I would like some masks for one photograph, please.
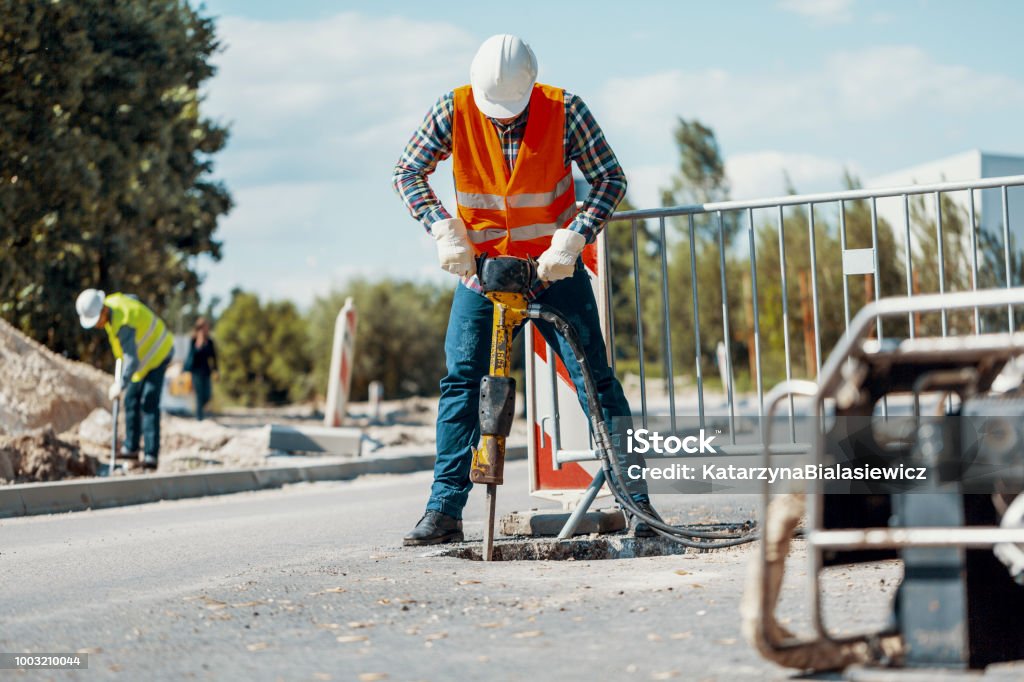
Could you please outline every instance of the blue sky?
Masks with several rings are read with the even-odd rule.
[[[532,45],[540,63],[540,80],[567,88],[586,99],[629,175],[632,202],[654,207],[677,158],[670,134],[676,117],[697,118],[717,131],[736,199],[782,194],[784,169],[801,192],[838,190],[843,167],[867,178],[971,149],[1023,155],[1024,67],[1018,42],[1024,4],[1007,0],[901,0],[733,0],[729,2],[444,2],[343,3],[320,0],[207,0],[204,13],[216,17],[224,51],[215,58],[220,73],[206,85],[205,114],[231,125],[230,145],[217,157],[216,176],[227,183],[238,204],[219,229],[226,257],[218,264],[205,263],[204,297],[225,296],[234,286],[305,304],[356,275],[445,280],[436,263],[433,244],[390,189],[391,170],[411,132],[439,95],[468,80],[468,65],[479,43],[493,33],[517,33]],[[437,192],[451,209],[450,167],[445,163],[434,176]]]

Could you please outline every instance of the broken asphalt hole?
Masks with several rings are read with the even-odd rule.
[[[677,542],[663,537],[639,538],[623,535],[606,537],[594,536],[559,541],[552,538],[495,540],[492,560],[499,561],[580,561],[625,559],[672,555],[678,555],[699,550],[692,550]],[[475,561],[482,561],[482,542],[461,543],[424,555],[428,557],[450,557]]]

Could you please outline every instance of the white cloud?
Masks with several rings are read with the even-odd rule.
[[[731,197],[736,200],[750,200],[784,195],[786,191],[785,174],[789,175],[791,181],[800,194],[840,190],[844,169],[848,169],[856,176],[862,176],[862,171],[856,162],[814,155],[770,150],[728,155],[725,160],[726,172],[731,188]],[[672,164],[636,165],[627,169],[629,184],[628,198],[637,208],[654,208],[661,206],[661,189],[669,185],[671,176],[676,170]]]
[[[385,277],[443,280],[445,274],[437,267],[434,243],[417,224],[403,215],[404,210],[387,187],[382,188],[384,205],[361,199],[374,190],[373,183],[340,185],[332,180],[288,183],[269,183],[235,190],[237,208],[223,220],[217,237],[224,241],[224,259],[218,264],[207,264],[204,292],[207,296],[218,295],[225,299],[236,285],[271,299],[288,298],[303,305],[358,276],[374,279]],[[380,217],[390,214],[395,219],[385,220]]]
[[[270,22],[232,17],[222,19],[218,28],[228,49],[216,59],[219,71],[211,89],[210,104],[213,109],[239,113],[238,125],[246,131],[273,134],[279,125],[311,120],[334,124],[320,128],[319,132],[377,126],[409,115],[410,107],[421,115],[445,87],[451,88],[453,76],[468,77],[468,64],[477,41],[460,29],[442,22],[424,23],[396,17],[375,18],[345,12],[323,20]]]
[[[226,48],[215,60],[219,72],[209,84],[204,114],[231,124],[230,144],[217,158],[216,176],[225,180],[237,204],[216,235],[225,242],[223,261],[209,266],[203,293],[224,295],[236,285],[272,298],[290,297],[303,303],[356,275],[425,277],[438,272],[431,242],[409,216],[390,187],[391,170],[410,134],[440,95],[468,80],[468,66],[479,40],[454,24],[347,13],[312,21],[262,21],[228,16],[218,20],[218,33]],[[441,171],[436,184],[443,197],[451,180]]]
[[[779,8],[785,11],[792,12],[808,18],[818,23],[827,24],[845,23],[852,19],[852,7],[855,0],[781,0],[778,4]]]
[[[300,183],[274,183],[244,187],[233,191],[236,207],[222,222],[218,236],[223,239],[260,240],[279,238],[293,239],[314,236],[329,225],[323,225],[324,216],[334,204],[337,187],[333,182],[320,181]]]
[[[642,165],[628,166],[626,170],[628,185],[627,197],[636,208],[653,208],[661,205],[661,189],[670,185],[670,177],[674,170],[673,166],[669,164],[660,164],[656,165]]]
[[[639,76],[611,78],[599,95],[602,123],[618,147],[632,149],[635,157],[649,160],[667,149],[676,117],[697,118],[713,126],[720,142],[753,149],[763,146],[762,140],[783,134],[832,135],[847,129],[852,136],[868,124],[886,123],[892,133],[902,127],[911,126],[922,116],[973,116],[983,103],[987,110],[1009,112],[1024,106],[1024,82],[1009,77],[977,71],[965,66],[940,63],[923,50],[913,46],[886,46],[834,53],[819,64],[802,71],[735,74],[718,68],[699,71],[672,70]]]
[[[362,173],[373,166],[385,171],[397,158],[406,139],[439,95],[468,79],[468,65],[478,41],[460,28],[441,22],[420,22],[397,17],[370,17],[350,12],[319,20],[270,22],[228,16],[219,21],[219,32],[227,49],[214,59],[219,71],[210,84],[206,111],[214,117],[230,121],[232,135],[222,168],[236,186],[289,172],[309,177],[335,176],[345,173]]]
[[[786,193],[785,174],[789,175],[790,181],[800,194],[838,190],[845,169],[849,169],[854,175],[859,175],[860,171],[856,163],[808,154],[794,154],[777,151],[760,151],[726,157],[726,172],[731,184],[733,198],[741,200],[779,196]]]

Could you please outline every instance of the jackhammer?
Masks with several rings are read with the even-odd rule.
[[[595,380],[578,334],[560,312],[548,305],[528,301],[527,297],[537,280],[536,265],[533,261],[509,256],[487,257],[481,256],[477,270],[483,292],[494,304],[490,367],[490,373],[481,380],[479,412],[481,429],[481,444],[474,450],[470,478],[472,482],[487,485],[487,519],[484,530],[483,559],[489,562],[493,557],[493,539],[497,485],[502,485],[505,447],[514,416],[515,382],[508,374],[512,340],[515,330],[528,319],[546,321],[567,342],[580,368],[583,379],[590,430],[608,487],[616,501],[626,512],[645,522],[660,535],[692,548],[715,549],[738,545],[757,539],[755,533],[745,532],[696,530],[668,524],[658,517],[647,514],[635,504],[626,488],[623,467],[615,450],[610,427],[604,417]]]
[[[474,449],[470,477],[473,483],[486,485],[486,521],[484,529],[483,559],[489,562],[492,558],[497,485],[502,485],[506,438],[510,432],[514,416],[515,396],[515,379],[509,376],[511,348],[514,332],[527,318],[527,294],[536,276],[535,264],[527,260],[509,257],[480,258],[478,273],[484,294],[494,303],[489,374],[481,379],[479,409],[481,437],[479,447]]]

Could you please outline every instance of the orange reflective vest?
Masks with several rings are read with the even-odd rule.
[[[509,169],[495,125],[475,106],[471,86],[454,89],[453,144],[452,156],[458,215],[467,225],[469,239],[477,253],[537,258],[548,246],[555,231],[568,225],[576,215],[575,194],[571,168],[565,164],[564,136],[565,124],[564,90],[547,85],[535,84],[530,100],[527,124],[513,169]]]

